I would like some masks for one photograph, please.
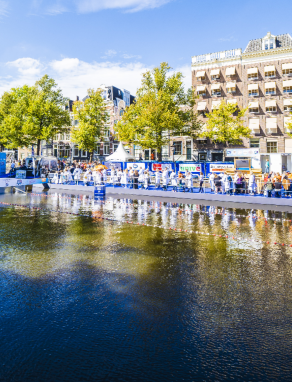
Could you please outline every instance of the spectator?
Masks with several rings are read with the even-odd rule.
[[[287,175],[285,175],[282,182],[284,190],[284,196],[289,197],[287,196],[291,196],[289,195],[290,187],[290,180],[289,180]]]

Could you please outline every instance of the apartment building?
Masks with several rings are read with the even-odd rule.
[[[246,125],[252,129],[252,138],[243,140],[242,148],[259,148],[261,154],[282,153],[292,153],[292,140],[286,125],[291,116],[292,106],[292,37],[288,34],[275,36],[269,32],[265,37],[249,41],[245,50],[237,49],[195,56],[192,59],[192,84],[199,97],[196,108],[204,122],[208,121],[205,114],[210,112],[223,101],[236,104],[241,108],[249,108],[245,120]],[[208,139],[192,140],[192,159],[199,160],[222,160],[224,148],[222,145],[214,145]],[[183,139],[182,146],[187,146]]]
[[[125,110],[130,104],[134,102],[135,97],[131,95],[129,91],[112,86],[101,85],[100,88],[103,89],[102,95],[106,104],[109,116],[109,120],[106,126],[103,139],[97,143],[96,149],[93,156],[94,160],[105,160],[107,156],[113,153],[118,146],[118,141],[115,135],[115,126],[122,116]],[[71,158],[74,160],[90,160],[90,153],[85,150],[79,150],[77,145],[75,145],[71,142],[70,133],[66,134],[57,134],[53,142],[53,154],[59,158]],[[78,126],[78,120],[75,120],[73,114],[73,105],[74,101],[70,100],[66,108],[70,113],[72,126]],[[87,96],[82,99],[82,101],[86,101]],[[75,98],[78,102],[79,97]]]

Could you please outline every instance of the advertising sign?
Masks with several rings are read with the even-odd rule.
[[[210,172],[213,172],[218,173],[226,171],[228,169],[234,168],[234,166],[231,162],[231,164],[210,164]]]
[[[19,186],[24,185],[39,184],[43,183],[41,178],[33,179],[28,179],[4,178],[0,178],[0,188],[2,187]]]
[[[252,148],[250,149],[228,149],[227,148],[225,157],[253,157],[259,155],[259,148]]]
[[[16,173],[16,179],[26,179],[26,170],[17,170]]]
[[[236,160],[236,170],[249,170],[250,168],[250,160],[246,160],[245,158],[245,160],[241,159],[242,160]]]
[[[156,171],[157,170],[162,171],[166,168],[168,169],[172,169],[172,164],[170,163],[152,163],[152,171]]]
[[[144,171],[146,168],[146,164],[144,163],[136,163],[128,162],[127,164],[127,168],[129,171],[130,167],[134,170],[139,170],[141,167]]]
[[[184,172],[188,171],[193,173],[194,172],[199,172],[200,174],[201,170],[201,164],[190,164],[186,163],[184,164],[179,164],[179,170],[180,172]]]
[[[0,153],[0,174],[6,174],[6,153]]]
[[[113,168],[116,169],[122,169],[122,163],[120,162],[104,162],[104,165],[109,169]]]

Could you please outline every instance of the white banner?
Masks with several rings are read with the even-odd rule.
[[[20,186],[38,184],[45,183],[46,181],[46,179],[36,178],[38,179],[25,179],[7,178],[0,178],[0,185],[1,189],[3,187]]]
[[[226,149],[226,153],[225,156],[228,157],[253,157],[259,155],[259,148],[253,148],[249,149]]]
[[[201,172],[201,165],[199,164],[179,164],[179,171],[182,172],[187,172],[185,171],[194,172]]]
[[[130,167],[134,170],[140,170],[141,167],[144,171],[146,167],[145,163],[129,163],[128,161],[127,166],[128,171],[130,168]]]
[[[210,164],[210,172],[222,172],[226,171],[226,169],[234,168],[234,164],[230,163],[232,164]]]

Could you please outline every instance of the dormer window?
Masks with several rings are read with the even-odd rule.
[[[276,48],[276,36],[271,35],[271,34],[269,31],[266,36],[263,38],[262,47],[263,50],[268,50]]]

